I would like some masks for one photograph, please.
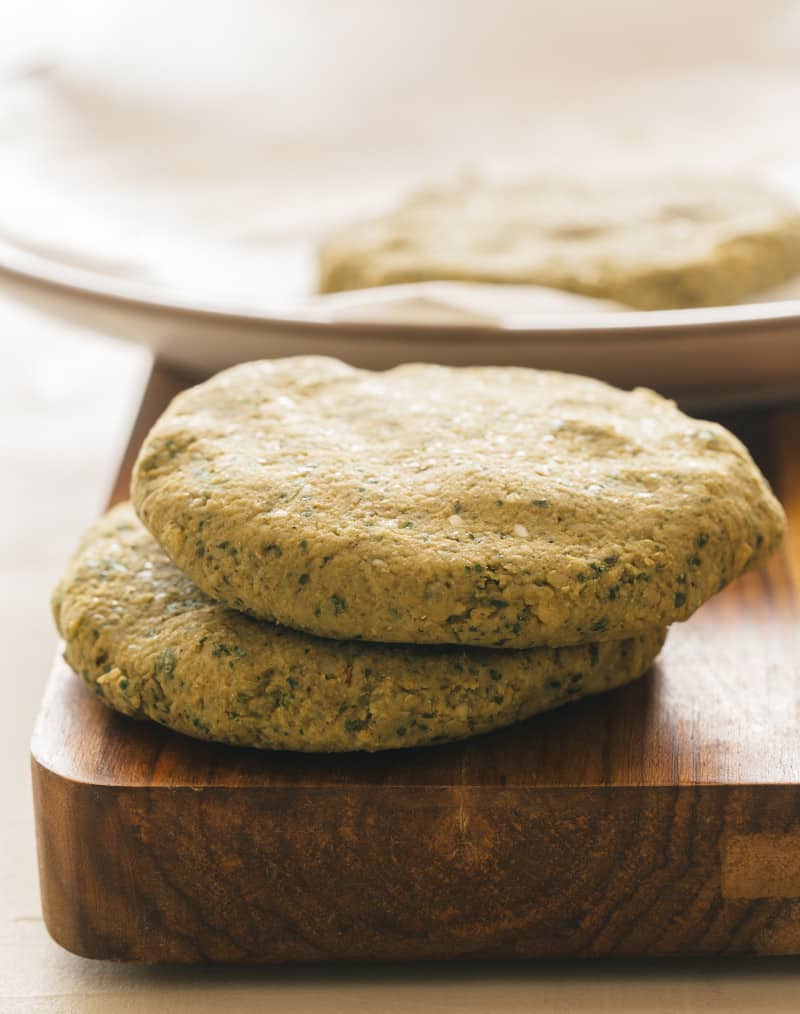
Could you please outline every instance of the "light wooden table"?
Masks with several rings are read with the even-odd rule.
[[[137,349],[79,335],[0,304],[0,476],[0,591],[0,633],[4,651],[5,706],[0,711],[0,746],[5,802],[0,819],[0,1014],[143,1014],[147,1012],[283,1011],[478,1012],[670,1012],[796,1012],[800,1007],[800,959],[723,962],[488,964],[405,966],[339,966],[272,969],[146,969],[86,961],[64,952],[48,938],[40,916],[28,769],[28,738],[55,641],[47,603],[50,588],[83,526],[101,509],[147,371],[147,358]]]

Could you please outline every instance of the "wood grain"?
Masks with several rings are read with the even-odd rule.
[[[368,756],[272,754],[205,744],[114,714],[97,702],[61,662],[53,670],[34,735],[33,769],[43,906],[50,933],[64,946],[83,955],[141,962],[213,960],[259,962],[333,958],[800,953],[800,646],[797,595],[800,567],[800,409],[779,409],[721,419],[746,440],[788,509],[791,534],[765,570],[736,581],[685,624],[676,625],[653,672],[633,686],[462,744]],[[123,499],[137,443],[181,382],[155,370],[116,484],[113,499]]]

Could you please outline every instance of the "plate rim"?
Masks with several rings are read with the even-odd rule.
[[[612,337],[616,340],[640,340],[642,336],[693,337],[701,332],[708,336],[729,333],[730,329],[752,329],[765,325],[800,326],[800,298],[723,306],[583,315],[543,316],[537,325],[492,324],[482,321],[457,323],[329,319],[323,307],[302,307],[294,312],[286,308],[271,314],[161,295],[152,287],[135,282],[114,279],[88,269],[71,266],[26,249],[0,236],[0,275],[45,290],[56,290],[63,295],[86,300],[110,302],[137,312],[154,312],[296,331],[323,330],[332,334],[373,335],[378,332],[407,339],[435,334],[441,337],[458,336],[460,340],[484,340],[488,336],[502,334],[505,339],[525,340],[556,337],[560,340],[585,340],[591,336]],[[380,287],[384,293],[419,287],[418,283]],[[375,293],[378,289],[352,290],[356,293]]]

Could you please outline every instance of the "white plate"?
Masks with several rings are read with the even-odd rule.
[[[800,51],[797,6],[775,0],[770,19],[743,0],[701,9],[687,0],[655,8],[619,0],[612,15],[580,5],[415,3],[377,6],[368,18],[360,1],[339,0],[334,17],[313,6],[238,2],[225,34],[200,4],[160,9],[69,6],[69,31],[52,31],[57,52],[39,51],[0,85],[0,289],[45,311],[150,347],[159,357],[191,373],[205,373],[248,358],[323,352],[375,369],[414,359],[456,364],[519,364],[591,374],[624,386],[644,384],[693,404],[743,403],[800,394],[800,300],[790,285],[767,302],[713,309],[637,313],[542,289],[431,283],[313,298],[313,249],[318,230],[383,206],[409,187],[472,165],[496,174],[575,172],[697,171],[761,173],[800,190],[800,136],[794,127],[800,99]],[[190,16],[194,47],[181,45]],[[659,39],[657,62],[648,47]]]
[[[706,309],[561,315],[541,318],[535,327],[511,319],[499,324],[488,321],[485,309],[475,312],[476,287],[451,283],[428,283],[346,294],[308,304],[293,315],[269,316],[173,302],[119,281],[116,285],[97,275],[53,263],[0,242],[0,288],[43,311],[108,334],[145,343],[164,360],[192,374],[211,372],[246,359],[303,354],[335,355],[357,365],[379,369],[415,359],[458,365],[518,365],[585,373],[625,387],[644,384],[681,399],[686,404],[710,407],[781,399],[800,394],[800,300]]]

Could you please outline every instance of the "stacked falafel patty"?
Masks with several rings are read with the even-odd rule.
[[[626,393],[587,378],[515,368],[448,368],[414,364],[375,374],[320,356],[241,364],[177,396],[147,437],[133,472],[131,505],[116,507],[87,533],[54,595],[54,611],[69,663],[110,707],[196,737],[263,748],[314,751],[375,750],[450,741],[502,727],[544,710],[630,682],[647,671],[662,645],[668,624],[684,619],[730,580],[764,561],[782,538],[783,512],[744,447],[721,426],[687,418],[673,404],[644,389]]]

